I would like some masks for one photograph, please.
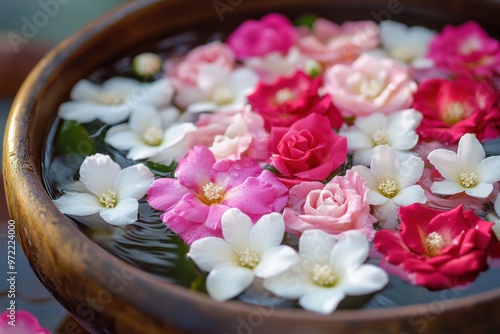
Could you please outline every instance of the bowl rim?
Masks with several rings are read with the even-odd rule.
[[[119,269],[124,267],[144,283],[150,285],[151,289],[168,295],[172,294],[192,300],[196,304],[223,310],[235,310],[248,314],[254,312],[256,306],[232,300],[221,303],[213,300],[205,293],[194,293],[188,288],[171,283],[160,277],[142,270],[113,255],[88,238],[71,220],[60,212],[53,203],[42,182],[41,167],[36,165],[32,158],[32,147],[26,147],[25,143],[31,141],[30,132],[34,125],[34,108],[40,94],[43,94],[43,87],[39,85],[54,69],[64,59],[81,48],[82,40],[91,43],[96,34],[118,24],[123,18],[155,5],[160,0],[144,0],[126,3],[102,16],[60,43],[41,60],[26,79],[15,98],[9,116],[4,138],[3,165],[4,179],[11,215],[15,217],[16,205],[20,203],[27,204],[26,198],[31,201],[31,207],[36,209],[34,216],[42,215],[51,221],[60,222],[59,231],[72,235],[75,241],[85,244],[97,256],[105,258],[107,263],[111,264],[110,270],[114,268]],[[275,308],[272,316],[287,321],[298,321],[305,320],[332,324],[337,321],[361,321],[386,320],[427,314],[432,311],[432,303],[422,303],[409,305],[376,309],[338,310],[327,316],[317,314],[301,309]],[[438,299],[445,304],[438,314],[449,312],[476,304],[500,299],[500,287],[488,291],[468,296],[451,299]],[[25,234],[21,232],[18,236],[25,254],[29,247],[23,240]],[[72,263],[73,255],[69,253],[60,254],[68,263]],[[21,182],[22,186],[15,186],[11,180]],[[126,297],[127,301],[134,302],[130,298]]]

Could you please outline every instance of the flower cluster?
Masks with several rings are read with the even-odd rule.
[[[73,89],[70,101],[62,104],[58,115],[65,120],[102,125],[101,131],[107,151],[123,155],[122,168],[110,156],[99,153],[86,157],[81,165],[77,184],[53,201],[63,213],[73,216],[98,215],[111,225],[133,224],[138,218],[138,200],[159,211],[159,218],[191,248],[188,255],[207,277],[206,290],[217,301],[234,298],[257,284],[277,296],[297,300],[303,308],[325,314],[331,313],[346,296],[368,295],[384,288],[393,272],[409,282],[433,290],[469,284],[500,254],[500,157],[486,152],[483,143],[500,137],[500,94],[495,84],[500,73],[500,42],[492,38],[475,22],[445,27],[439,34],[423,27],[408,27],[400,23],[363,21],[338,24],[319,17],[310,27],[295,26],[281,14],[270,14],[260,19],[245,21],[223,41],[215,41],[163,60],[153,54],[142,55],[133,62],[136,74],[148,79],[146,83],[123,77],[112,78],[98,85],[82,79]],[[173,173],[156,176],[147,168],[151,166],[174,166]],[[368,257],[378,252],[379,266],[364,263]]]

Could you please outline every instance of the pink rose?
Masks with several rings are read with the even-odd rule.
[[[406,68],[389,59],[382,59],[364,54],[350,65],[335,65],[328,69],[324,76],[324,89],[332,96],[333,102],[344,117],[367,116],[376,112],[387,114],[409,108],[413,102],[413,94],[417,89],[417,84],[411,80]]]
[[[353,61],[364,51],[375,48],[379,42],[379,29],[376,23],[372,21],[368,21],[346,22],[341,25],[338,25],[325,19],[320,18],[315,21],[312,31],[299,39],[297,44],[304,54],[317,61],[327,66],[340,63],[349,63]]]
[[[434,61],[436,66],[457,74],[472,74],[486,76],[490,76],[492,72],[500,70],[500,41],[490,37],[476,22],[470,21],[458,26],[454,26],[448,25],[438,34],[434,38],[430,43],[428,57]]]
[[[39,321],[30,313],[26,311],[22,310],[17,310],[15,314],[15,327],[9,324],[12,320],[10,316],[10,311],[6,311],[0,314],[0,333],[11,334],[50,334],[50,331],[40,326]]]
[[[482,220],[471,210],[465,212],[461,205],[454,209],[447,211],[442,211],[429,208],[421,204],[413,204],[399,209],[400,224],[399,231],[380,230],[375,234],[374,245],[377,250],[384,255],[386,263],[381,264],[385,266],[392,265],[398,266],[406,272],[405,278],[413,284],[423,286],[431,290],[443,289],[466,284],[472,282],[487,266],[486,261],[493,234],[491,229],[493,224]]]
[[[369,189],[365,186],[365,180],[353,171],[348,170],[345,176],[336,176],[326,185],[320,182],[304,182],[294,186],[290,190],[288,202],[283,214],[287,231],[300,236],[304,231],[312,229],[319,229],[331,234],[339,234],[345,231],[356,229],[364,233],[371,240],[374,234],[373,224],[377,219],[370,214],[370,207],[366,198]]]
[[[500,135],[500,120],[499,95],[493,87],[485,81],[478,81],[462,77],[452,81],[452,80],[436,78],[423,82],[420,86],[414,97],[413,107],[421,112],[424,117],[417,131],[421,139],[433,139],[445,143],[456,143],[466,133],[474,133],[479,140],[493,139]]]
[[[254,111],[258,113],[264,118],[267,130],[274,126],[289,126],[298,120],[310,114],[314,113],[326,116],[334,128],[340,128],[343,121],[339,112],[334,106],[331,101],[331,96],[327,95],[319,96],[318,91],[322,83],[322,78],[316,78],[314,79],[299,70],[292,77],[281,77],[273,83],[268,84],[261,82],[257,87],[254,93],[248,96],[248,100]]]
[[[270,147],[272,153],[271,160],[271,164],[278,170],[280,180],[289,186],[297,184],[304,181],[323,181],[333,172],[344,163],[347,156],[347,141],[345,137],[338,136],[336,132],[332,130],[330,123],[327,117],[316,114],[309,114],[311,115],[297,121],[289,127],[275,127],[271,128]]]
[[[230,72],[233,68],[235,63],[235,56],[231,49],[226,45],[218,41],[214,42],[197,47],[188,52],[184,58],[172,61],[172,60],[167,61],[166,66],[167,77],[170,78],[172,83],[177,90],[192,86],[196,86],[199,72],[202,67],[208,65],[217,65]]]
[[[270,14],[263,17],[260,21],[248,20],[242,23],[227,39],[227,44],[232,48],[239,59],[244,59],[256,56],[263,56],[271,52],[276,51],[286,54],[295,41],[296,37],[296,33],[295,29],[289,20],[285,16],[278,14]]]

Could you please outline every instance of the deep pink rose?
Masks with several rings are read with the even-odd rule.
[[[37,319],[30,313],[26,311],[20,310],[15,311],[15,327],[9,324],[12,320],[10,317],[10,311],[6,311],[0,314],[0,333],[11,334],[50,334],[50,331],[46,329],[41,327]]]
[[[185,158],[181,160],[175,172],[178,178],[161,178],[154,181],[147,193],[147,200],[154,209],[164,211],[160,218],[174,232],[180,235],[188,245],[198,239],[209,236],[222,237],[221,220],[222,214],[229,209],[234,207],[239,209],[254,221],[266,214],[273,212],[280,212],[285,206],[288,196],[288,190],[271,172],[264,170],[252,159],[246,158],[236,161],[226,159],[216,162],[214,155],[207,147],[197,146],[191,150]]]
[[[323,181],[335,170],[344,163],[347,155],[347,142],[346,138],[340,136],[333,130],[327,117],[316,114],[309,114],[311,115],[297,121],[291,127],[273,127],[271,131],[270,143],[270,147],[272,154],[271,159],[271,163],[279,172],[279,176],[281,181],[289,186],[297,184],[304,181]]]
[[[500,42],[493,38],[489,37],[487,33],[482,29],[478,23],[470,21],[458,26],[447,25],[439,34],[438,33],[430,43],[428,57],[435,62],[436,67],[444,69],[457,74],[472,74],[486,76],[491,75],[496,69],[497,73],[500,69]]]
[[[369,189],[365,186],[365,180],[353,171],[348,170],[345,176],[336,176],[326,184],[319,182],[304,182],[294,186],[290,190],[288,202],[283,214],[287,231],[296,235],[301,235],[304,231],[312,229],[319,229],[331,234],[337,234],[354,229],[362,232],[371,240],[374,234],[373,224],[377,219],[370,214],[370,207],[366,198]]]
[[[244,59],[256,56],[263,56],[271,52],[276,51],[286,54],[295,41],[296,37],[296,31],[289,19],[282,15],[278,14],[271,14],[264,16],[260,21],[248,20],[242,23],[227,39],[227,44],[232,48],[239,59]]]
[[[418,203],[399,208],[399,217],[401,221],[398,231],[380,230],[375,234],[374,245],[377,250],[384,255],[387,262],[381,265],[392,264],[401,268],[408,274],[406,278],[413,284],[423,286],[431,290],[443,289],[470,283],[486,268],[487,250],[493,237],[492,228],[493,223],[481,220],[472,210],[464,211],[462,204],[454,209],[447,211],[432,209]]]
[[[320,18],[315,21],[312,31],[299,39],[297,44],[304,54],[321,63],[327,66],[340,63],[349,63],[355,60],[362,52],[375,48],[379,42],[379,30],[378,26],[375,22],[371,21],[344,22],[342,25],[338,25],[325,19]]]
[[[474,133],[478,139],[482,141],[500,136],[500,120],[499,95],[493,87],[485,81],[478,81],[462,77],[455,80],[437,78],[423,82],[415,94],[413,107],[422,113],[424,117],[417,131],[421,139],[433,139],[445,143],[455,144],[465,133]]]
[[[257,87],[254,93],[248,96],[248,100],[251,105],[253,110],[261,115],[265,121],[265,125],[268,130],[275,126],[281,126],[286,127],[291,125],[298,120],[310,114],[315,113],[325,116],[330,120],[331,124],[334,128],[340,128],[343,121],[339,112],[331,102],[331,96],[327,94],[322,96],[318,95],[318,90],[322,84],[322,78],[319,77],[314,79],[299,70],[292,77],[281,77],[273,83],[265,83],[261,82]]]

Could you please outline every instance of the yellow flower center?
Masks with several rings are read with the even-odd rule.
[[[316,264],[313,270],[312,275],[312,281],[317,285],[324,287],[332,287],[336,284],[337,280],[337,278],[334,273],[332,269],[329,265],[325,265],[319,266],[321,265]]]
[[[436,232],[431,232],[426,238],[424,244],[425,245],[426,253],[430,256],[435,256],[439,250],[441,250],[445,245],[443,237],[438,233]]]
[[[463,171],[460,175],[460,181],[462,186],[466,188],[471,188],[477,186],[478,182],[478,177],[475,173],[468,171],[464,172]]]
[[[392,58],[401,61],[408,63],[412,61],[414,56],[412,51],[410,49],[402,47],[398,47],[400,48],[391,49],[389,53]]]
[[[124,103],[124,102],[126,98],[126,94],[120,92],[112,91],[105,91],[98,95],[94,102],[96,102],[100,104],[109,105],[118,105]]]
[[[215,185],[213,182],[210,182],[203,186],[204,197],[208,200],[209,204],[219,203],[223,196],[223,188],[220,186]]]
[[[239,260],[241,266],[251,269],[254,269],[259,263],[261,257],[259,252],[253,247],[249,248],[246,248],[245,250],[238,252],[238,256]]]
[[[102,194],[99,199],[102,206],[106,208],[114,208],[117,204],[116,192],[111,190],[108,190],[108,191]]]
[[[453,125],[463,120],[467,113],[467,110],[463,104],[458,102],[454,102],[452,103],[451,103],[447,106],[443,116],[443,121],[447,123],[448,124]]]
[[[398,193],[398,189],[396,184],[395,181],[387,179],[381,182],[378,187],[382,195],[389,198],[393,198]]]
[[[284,88],[280,90],[275,94],[275,101],[278,105],[292,100],[295,99],[295,95],[294,94],[291,90],[287,88]]]
[[[366,98],[371,99],[373,99],[377,97],[383,90],[385,86],[386,85],[382,82],[373,78],[369,79],[367,79],[362,81],[359,88],[359,93]]]
[[[219,105],[223,105],[228,104],[234,101],[234,99],[232,91],[229,87],[225,86],[220,87],[216,88],[212,96],[212,100],[217,104]]]
[[[375,146],[381,145],[385,145],[389,143],[389,137],[387,131],[382,129],[383,130],[380,129],[376,130],[372,137],[373,142]]]
[[[163,139],[163,130],[160,128],[156,126],[151,126],[143,135],[143,139],[146,144],[150,146],[158,146],[162,143]]]

